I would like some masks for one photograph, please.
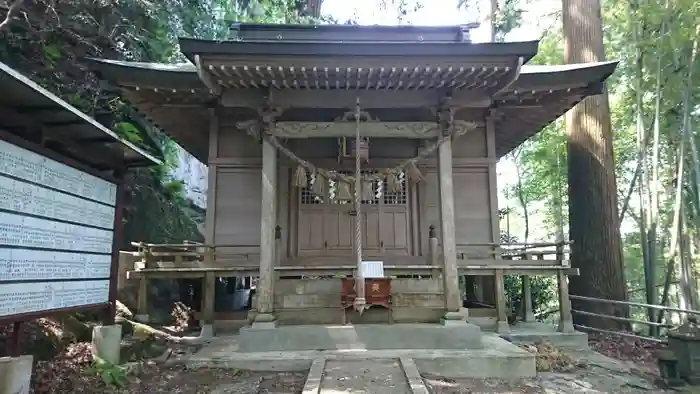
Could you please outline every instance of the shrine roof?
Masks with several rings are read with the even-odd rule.
[[[200,40],[180,38],[179,43],[181,51],[193,62],[195,55],[212,56],[296,56],[335,56],[339,57],[354,56],[390,56],[409,57],[422,56],[458,58],[463,56],[484,57],[522,57],[528,60],[537,53],[538,41],[503,43],[479,43],[448,41],[421,42],[417,41],[342,41],[320,40],[263,40],[241,41],[237,40],[223,41]]]
[[[273,33],[282,30],[288,35],[293,29],[313,31],[302,39],[275,41],[258,40],[221,42],[181,39],[181,49],[194,62],[171,65],[92,59],[92,69],[120,90],[123,96],[198,159],[207,163],[207,132],[201,127],[208,122],[208,109],[222,103],[225,108],[237,107],[236,116],[255,116],[255,112],[246,110],[260,105],[270,89],[276,99],[293,108],[349,108],[359,94],[367,109],[401,108],[416,113],[415,108],[433,107],[444,90],[451,90],[455,99],[469,108],[469,101],[488,101],[482,106],[502,114],[496,118],[497,155],[502,156],[552,122],[585,97],[602,92],[603,83],[615,70],[617,62],[543,66],[521,64],[535,54],[538,42],[473,44],[466,42],[444,41],[458,32],[459,28],[381,27],[285,27],[265,25],[255,29],[246,24],[247,34]],[[320,30],[324,34],[355,34],[354,42],[308,41]],[[392,43],[361,42],[364,32],[375,37],[378,30],[394,35]],[[420,43],[408,41],[408,36],[427,31],[434,33],[433,41]]]
[[[25,131],[41,131],[46,143],[61,154],[100,171],[119,169],[123,167],[139,167],[160,164],[161,160],[151,153],[124,138],[37,84],[9,66],[0,62],[0,91],[12,93],[0,95],[0,129],[23,139],[26,138]]]
[[[230,39],[238,41],[266,41],[279,43],[284,42],[314,42],[373,43],[377,42],[396,43],[407,42],[420,43],[453,42],[469,43],[471,30],[480,25],[476,23],[450,26],[418,26],[414,25],[392,26],[368,25],[334,25],[330,24],[318,25],[306,25],[233,23],[230,29]]]

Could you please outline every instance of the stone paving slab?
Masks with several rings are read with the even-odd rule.
[[[329,360],[326,364],[319,394],[358,394],[363,393],[374,394],[409,394],[413,393],[404,373],[399,359],[374,359],[370,360]]]

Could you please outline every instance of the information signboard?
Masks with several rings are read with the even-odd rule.
[[[102,306],[108,304],[113,242],[117,185],[113,183],[0,139],[0,320],[22,315],[92,306]]]

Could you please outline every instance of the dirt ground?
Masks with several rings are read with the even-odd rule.
[[[121,394],[139,393],[244,394],[301,394],[306,377],[306,373],[257,373],[228,369],[208,368],[190,369],[182,365],[172,365],[154,360],[132,362],[124,377],[125,384],[119,387],[109,383],[104,371],[91,371],[92,359],[89,342],[78,342],[69,346],[51,361],[40,362],[35,366],[32,392],[36,394],[92,393]],[[655,357],[661,345],[614,336],[590,336],[589,345],[599,353],[591,351],[576,355],[562,363],[561,355],[549,357],[550,368],[538,372],[537,378],[515,380],[481,379],[450,380],[431,376],[423,376],[431,394],[488,393],[669,393],[654,384],[658,374]],[[374,373],[373,388],[362,389],[360,379],[334,376],[332,367],[327,369],[330,375],[323,385],[325,389],[341,389],[348,393],[399,393],[403,388],[393,370],[385,372],[392,379],[381,379],[376,368],[363,365],[359,375]],[[157,340],[157,344],[170,349],[169,360],[197,352],[200,347]],[[152,350],[163,350],[149,341],[145,341]]]
[[[301,394],[306,378],[306,373],[268,372],[251,372],[228,369],[205,368],[189,369],[184,366],[166,366],[152,362],[140,363],[137,368],[126,375],[127,385],[120,387],[105,384],[102,377],[84,373],[75,373],[71,370],[68,375],[63,375],[61,381],[54,384],[37,387],[33,387],[33,393],[52,393],[61,394],[70,393],[130,394],[134,393],[165,394],[252,394],[264,393],[285,394]]]
[[[125,392],[132,393],[147,393],[151,394],[162,393],[169,393],[196,394],[200,393],[215,394],[255,394],[262,393],[301,394],[306,378],[306,374],[302,373],[271,372],[267,373],[257,373],[227,369],[211,369],[207,368],[191,370],[182,366],[164,367],[153,364],[145,366],[140,376],[130,379],[129,385]]]

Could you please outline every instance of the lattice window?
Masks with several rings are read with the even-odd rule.
[[[389,192],[388,185],[386,179],[381,183],[381,189],[387,191],[383,195],[383,205],[403,205],[407,204],[407,178],[405,172],[401,171],[398,175],[398,180],[400,184],[399,190],[395,192]]]
[[[315,175],[310,175],[312,176],[307,177],[307,187],[302,188],[300,192],[300,201],[302,205],[324,204],[324,196],[318,195],[314,192],[314,184],[316,181]]]
[[[393,192],[388,192],[387,180],[375,181],[370,184],[363,185],[362,205],[376,205],[381,203],[385,205],[403,205],[407,204],[407,177],[404,171],[398,174],[400,186],[400,190]],[[349,185],[342,186],[337,182],[333,180],[327,180],[326,191],[326,196],[321,196],[314,193],[313,186],[316,179],[310,175],[308,182],[308,186],[301,189],[301,204],[323,204],[327,195],[329,204],[339,205],[352,204],[354,200],[353,189],[354,185]],[[370,170],[365,170],[362,175],[372,175],[377,172]],[[347,171],[342,174],[353,175],[353,172]],[[345,187],[344,191],[341,187]]]

